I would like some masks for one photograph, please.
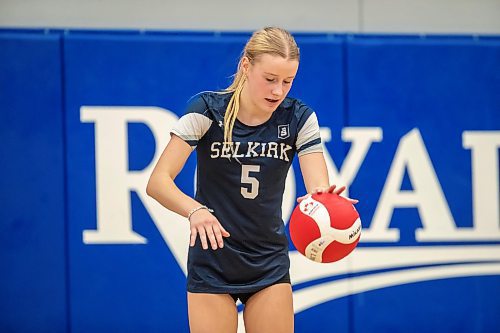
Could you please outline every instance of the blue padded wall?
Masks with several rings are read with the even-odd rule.
[[[98,31],[0,31],[0,134],[2,142],[0,233],[1,301],[0,332],[188,332],[183,251],[188,245],[187,235],[168,224],[186,222],[164,211],[154,216],[154,206],[135,189],[123,193],[123,177],[99,182],[98,172],[122,173],[120,164],[106,156],[124,156],[128,182],[144,171],[163,147],[158,140],[158,127],[163,135],[183,112],[190,98],[199,91],[223,89],[228,86],[249,33]],[[350,196],[361,200],[357,206],[363,225],[361,242],[352,255],[338,263],[321,266],[325,273],[304,264],[291,243],[290,254],[304,278],[293,285],[298,305],[303,303],[302,292],[315,291],[314,300],[295,315],[296,333],[321,330],[350,333],[379,332],[493,332],[500,324],[498,317],[500,286],[500,221],[490,221],[490,238],[480,237],[474,224],[474,179],[480,172],[498,172],[498,150],[488,165],[476,170],[472,164],[472,152],[464,142],[464,132],[489,135],[488,140],[498,140],[500,129],[500,41],[497,37],[403,36],[296,34],[301,53],[299,70],[290,95],[303,100],[316,111],[321,126],[330,138],[324,145],[337,170],[341,170],[359,142],[343,142],[342,131],[379,130],[382,138],[370,145],[349,188]],[[416,192],[415,173],[431,167],[437,180],[431,185],[442,190],[442,202],[423,208],[414,204],[391,211],[387,228],[376,237],[368,237],[389,180],[399,150],[410,136],[430,158],[405,167],[399,194]],[[141,236],[134,241],[110,240],[121,235],[111,233],[106,241],[85,241],[89,231],[104,230],[97,216],[111,210],[103,205],[126,207],[126,212],[116,211],[101,223],[122,224],[130,217],[130,233]],[[175,183],[189,195],[193,195],[196,158],[193,153]],[[447,229],[449,239],[419,239],[419,232],[432,230],[434,224]],[[297,161],[293,162],[295,197],[305,193]],[[449,208],[453,225],[447,225],[435,215],[441,203]],[[123,125],[121,116],[131,110],[139,110],[134,119]],[[90,110],[100,110],[100,121],[87,120]],[[148,124],[144,117],[161,114],[160,123]],[[385,240],[379,235],[399,230],[398,238]],[[408,151],[408,159],[419,156],[417,151]],[[105,146],[103,141],[121,144]],[[499,203],[486,202],[492,208]],[[481,154],[494,154],[494,149]]]
[[[462,131],[497,131],[500,127],[500,43],[496,40],[480,40],[469,38],[360,38],[351,39],[347,48],[348,60],[348,126],[361,127],[382,127],[384,140],[373,145],[362,166],[351,190],[353,194],[364,199],[359,209],[366,223],[372,218],[400,140],[414,128],[419,131],[456,226],[460,228],[471,228],[473,217],[472,209],[471,152],[462,146]],[[354,332],[393,331],[405,326],[405,332],[420,332],[428,330],[431,324],[433,331],[456,332],[494,332],[497,324],[490,309],[500,308],[499,297],[487,297],[489,292],[499,293],[500,278],[496,277],[473,277],[423,282],[374,291],[354,296]],[[393,211],[390,227],[400,229],[400,239],[396,246],[447,246],[452,252],[454,247],[471,246],[482,242],[452,240],[448,241],[424,242],[416,240],[415,231],[422,227],[421,216],[416,208],[398,208]],[[401,189],[413,190],[407,172]],[[481,311],[482,319],[471,317],[471,309],[477,309],[475,316]],[[498,240],[490,243],[498,245]],[[386,320],[390,316],[390,325]]]
[[[22,33],[0,32],[0,121],[1,161],[0,168],[2,175],[0,182],[1,194],[0,225],[0,263],[1,267],[0,282],[0,332],[67,332],[66,267],[67,252],[66,245],[64,175],[64,142],[63,133],[61,39],[58,34]]]

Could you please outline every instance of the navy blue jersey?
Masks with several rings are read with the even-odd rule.
[[[190,247],[188,261],[188,291],[215,293],[240,293],[257,291],[275,282],[289,272],[288,244],[281,209],[286,177],[294,156],[322,150],[318,122],[313,110],[297,99],[287,97],[265,123],[255,126],[246,125],[236,120],[233,131],[232,144],[224,143],[223,124],[225,111],[232,93],[205,92],[199,95],[189,106],[185,115],[181,117],[171,132],[192,146],[197,152],[197,172],[196,200],[214,210],[214,214],[231,236],[224,239],[224,248],[216,250],[203,250],[198,238],[195,247]]]

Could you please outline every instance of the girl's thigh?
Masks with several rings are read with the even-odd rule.
[[[211,333],[215,332],[228,333],[235,333],[237,330],[237,309],[233,298],[227,294],[188,293],[188,311],[190,331],[192,333]]]

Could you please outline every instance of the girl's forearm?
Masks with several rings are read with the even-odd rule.
[[[153,198],[166,208],[187,218],[189,212],[193,209],[200,206],[201,204],[181,191],[177,186],[172,178],[167,175],[154,175],[153,173],[149,180],[146,191],[149,196]]]

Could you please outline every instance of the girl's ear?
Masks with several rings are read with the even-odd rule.
[[[241,69],[245,75],[247,74],[250,66],[250,62],[248,58],[249,57],[244,56],[241,60]]]

